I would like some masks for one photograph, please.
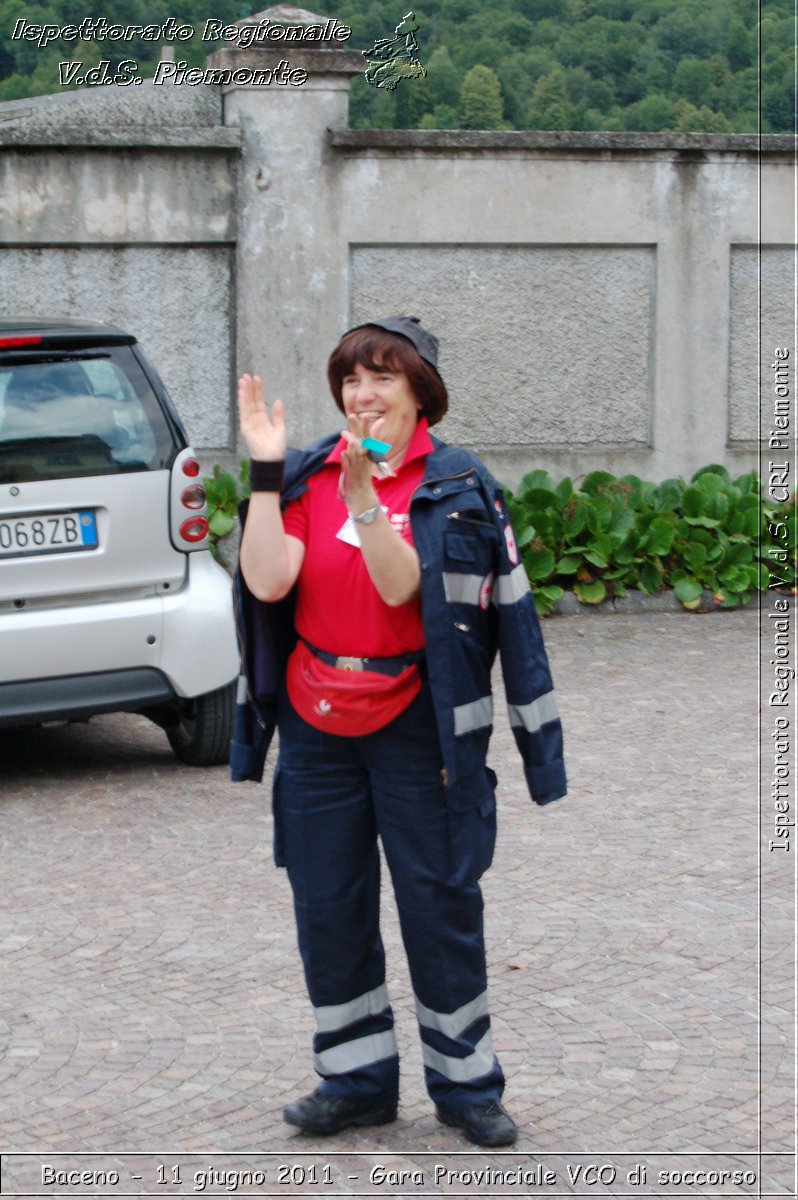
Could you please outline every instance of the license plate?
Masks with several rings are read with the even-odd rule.
[[[94,549],[98,544],[96,521],[94,512],[89,510],[45,514],[0,518],[0,557],[49,554]]]

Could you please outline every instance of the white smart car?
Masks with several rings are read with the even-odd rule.
[[[0,320],[0,726],[32,725],[57,720],[85,720],[97,713],[121,711],[141,712],[163,727],[178,758],[197,766],[227,759],[233,719],[238,661],[230,580],[209,552],[205,494],[199,477],[200,467],[161,380],[130,334],[98,322],[62,320]]]

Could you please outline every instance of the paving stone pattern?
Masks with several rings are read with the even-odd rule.
[[[500,836],[494,866],[484,880],[494,1036],[508,1079],[505,1101],[522,1128],[516,1150],[528,1162],[560,1163],[558,1194],[592,1194],[564,1181],[563,1155],[688,1154],[710,1166],[757,1151],[761,1089],[769,1106],[764,1148],[786,1152],[792,1147],[789,1021],[757,1027],[757,623],[754,611],[704,616],[662,613],[597,620],[558,618],[544,624],[564,724],[571,794],[541,811],[528,799],[500,691],[491,760],[499,773]],[[346,1165],[366,1159],[412,1168],[430,1155],[473,1150],[456,1131],[438,1125],[423,1087],[411,992],[390,892],[385,896],[384,929],[403,1069],[402,1103],[396,1124],[314,1140],[282,1124],[281,1107],[314,1086],[309,1045],[312,1025],[299,967],[287,878],[271,864],[271,820],[266,787],[229,784],[225,768],[198,770],[177,765],[162,734],[142,718],[115,715],[80,726],[0,732],[3,903],[0,927],[4,982],[0,1002],[0,1149],[51,1154],[144,1152],[203,1156],[319,1153],[334,1163],[339,1194],[354,1194],[367,1184],[346,1183]],[[30,1178],[22,1159],[6,1161],[4,1192]],[[772,929],[773,944],[791,945],[788,904]],[[482,1153],[457,1160],[472,1166],[499,1159]],[[775,987],[780,968],[776,954],[769,964]],[[789,962],[779,986],[789,994]],[[291,1187],[279,1194],[324,1194]],[[709,1186],[700,1195],[731,1194]]]

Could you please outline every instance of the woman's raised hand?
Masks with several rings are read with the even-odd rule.
[[[274,401],[270,418],[264,396],[262,380],[258,376],[243,374],[238,383],[238,403],[240,430],[251,458],[262,461],[280,461],[285,458],[287,447],[287,437],[283,401],[278,399]]]
[[[369,434],[373,418],[350,414],[348,418],[348,429],[342,431],[342,436],[348,445],[341,455],[344,472],[344,498],[350,511],[360,512],[378,502],[373,485],[374,467],[362,442]]]

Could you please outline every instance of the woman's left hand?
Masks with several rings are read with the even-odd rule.
[[[382,510],[374,522],[358,528],[360,548],[370,577],[382,600],[390,606],[402,605],[418,595],[420,584],[420,570],[418,556],[415,549],[397,533]],[[355,516],[381,504],[373,486],[374,466],[361,440],[369,436],[372,419],[354,414],[348,418],[349,428],[341,433],[347,444],[341,456],[343,496],[350,514]]]
[[[357,514],[373,507],[379,502],[373,487],[373,464],[361,442],[368,436],[373,419],[352,414],[348,417],[349,428],[341,433],[347,444],[347,448],[342,452],[344,500],[350,513]]]

